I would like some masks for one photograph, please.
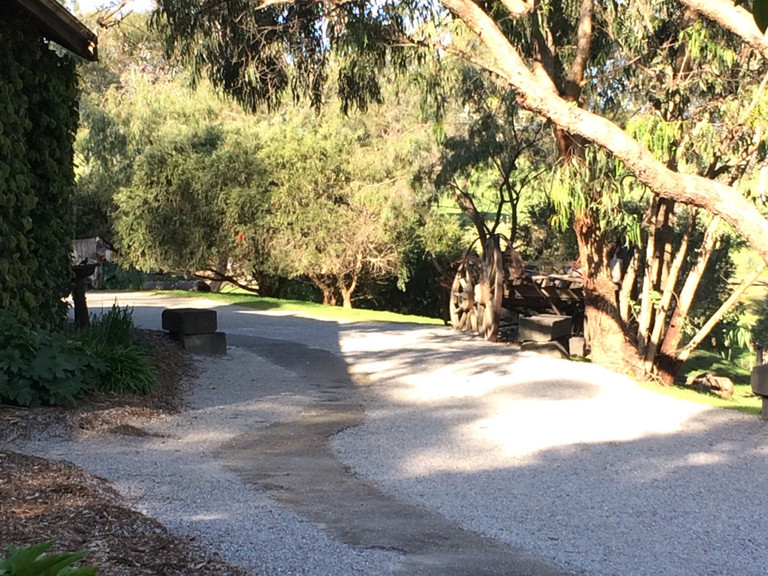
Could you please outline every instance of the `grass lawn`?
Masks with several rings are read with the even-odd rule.
[[[714,353],[700,350],[693,353],[690,359],[682,366],[680,380],[684,381],[688,378],[704,372],[709,372],[717,376],[724,376],[730,378],[734,384],[734,393],[732,398],[724,399],[711,394],[700,392],[681,383],[669,388],[650,383],[645,386],[660,393],[670,396],[716,407],[732,409],[751,414],[761,414],[762,400],[752,393],[750,382],[750,370],[748,366],[746,356],[731,362]]]
[[[277,311],[292,312],[318,318],[348,322],[377,322],[408,323],[442,325],[444,321],[440,319],[411,315],[405,315],[389,312],[359,309],[345,309],[339,306],[326,306],[321,304],[309,302],[260,297],[243,291],[236,291],[220,293],[205,293],[181,291],[163,291],[162,294],[170,294],[196,298],[203,297],[264,311]]]

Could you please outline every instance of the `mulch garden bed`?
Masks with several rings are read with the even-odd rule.
[[[68,462],[56,462],[3,449],[13,440],[52,435],[79,437],[111,433],[130,434],[137,420],[154,419],[179,410],[184,384],[193,373],[193,362],[180,346],[163,332],[145,331],[144,335],[153,349],[160,385],[152,394],[142,397],[94,394],[76,408],[40,408],[28,409],[0,406],[0,558],[4,556],[8,543],[18,548],[50,540],[55,542],[48,552],[89,550],[90,554],[80,565],[97,566],[100,574],[111,576],[152,575],[166,576],[189,575],[251,576],[250,572],[224,562],[214,554],[207,553],[190,541],[178,538],[157,521],[129,508],[108,482]]]

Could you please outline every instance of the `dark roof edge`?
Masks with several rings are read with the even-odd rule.
[[[96,61],[98,57],[97,48],[97,36],[65,8],[55,0],[12,0],[32,15],[38,23],[41,31],[47,39],[55,42],[71,52],[89,61]]]

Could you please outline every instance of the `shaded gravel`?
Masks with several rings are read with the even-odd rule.
[[[607,576],[691,576],[732,574],[762,576],[768,571],[763,538],[768,532],[768,501],[761,497],[768,473],[768,426],[756,417],[675,400],[641,388],[622,377],[593,366],[510,352],[488,352],[478,356],[474,342],[467,342],[464,350],[452,350],[450,363],[428,343],[395,332],[342,341],[342,347],[358,371],[376,375],[377,384],[369,389],[366,423],[335,438],[335,453],[359,474],[380,484],[390,494],[431,507],[468,529],[538,553],[579,574]]]
[[[606,576],[685,576],[718,575],[763,576],[768,570],[763,539],[768,532],[768,502],[761,496],[768,473],[768,426],[757,418],[662,397],[598,367],[543,358],[453,335],[445,329],[386,326],[350,326],[242,312],[233,307],[219,307],[219,324],[225,331],[301,342],[343,355],[361,386],[358,392],[367,409],[365,424],[342,432],[333,442],[337,454],[356,474],[374,481],[389,494],[425,505],[469,529],[536,552],[579,574]],[[220,469],[212,458],[216,446],[243,430],[293,418],[318,397],[289,371],[275,366],[250,353],[233,349],[229,359],[206,361],[199,387],[189,399],[190,409],[163,422],[140,426],[153,436],[115,436],[113,441],[57,442],[23,447],[39,455],[69,459],[117,482],[117,488],[137,506],[179,533],[189,534],[231,559],[265,574],[386,574],[389,558],[385,553],[361,552],[339,544],[314,525],[274,503],[264,493],[244,487],[235,476]],[[145,316],[155,318],[158,310],[144,309]]]
[[[218,445],[242,432],[291,418],[313,401],[312,392],[289,372],[279,368],[244,350],[231,348],[226,358],[207,358],[199,363],[198,384],[187,397],[187,406],[180,414],[157,421],[135,421],[129,436],[116,434],[77,441],[55,438],[42,442],[26,441],[16,449],[54,460],[65,459],[113,481],[115,489],[134,507],[159,521],[176,534],[190,538],[229,561],[260,574],[321,576],[334,574],[367,575],[381,574],[381,566],[389,561],[389,555],[383,552],[355,550],[334,540],[319,527],[275,503],[265,493],[245,486],[236,475],[223,469],[214,458]]]

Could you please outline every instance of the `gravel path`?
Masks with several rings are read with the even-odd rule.
[[[447,329],[389,325],[346,325],[244,310],[218,303],[220,329],[227,332],[296,342],[342,355],[360,386],[357,393],[367,409],[365,422],[336,436],[333,445],[336,455],[358,475],[376,483],[388,494],[435,510],[464,528],[534,552],[580,575],[765,575],[768,569],[763,540],[768,531],[768,504],[761,497],[768,474],[768,427],[757,418],[666,398],[597,367],[539,357],[453,335]],[[339,543],[318,526],[272,501],[264,492],[246,486],[210,458],[219,445],[243,432],[296,418],[300,411],[320,399],[317,390],[288,370],[242,349],[232,348],[227,359],[207,359],[187,412],[149,429],[158,436],[68,443],[55,439],[23,447],[22,451],[72,461],[113,480],[135,505],[179,532],[192,535],[220,551],[224,557],[267,575],[388,574],[398,556],[390,551],[356,549]],[[120,295],[120,304],[136,304],[135,319],[146,328],[159,328],[159,309],[171,305],[212,305],[202,300],[159,301],[145,296]]]
[[[364,478],[374,479],[391,494],[427,505],[468,529],[541,554],[576,573],[609,576],[637,576],[766,575],[768,563],[761,538],[768,533],[768,503],[759,497],[768,477],[768,427],[758,418],[663,397],[598,367],[516,354],[512,355],[453,353],[450,364],[426,342],[415,338],[389,359],[383,350],[396,350],[400,337],[393,333],[394,343],[385,344],[388,335],[350,340],[341,346],[355,369],[376,374],[376,385],[370,388],[365,424],[345,432],[335,439],[336,454]]]

